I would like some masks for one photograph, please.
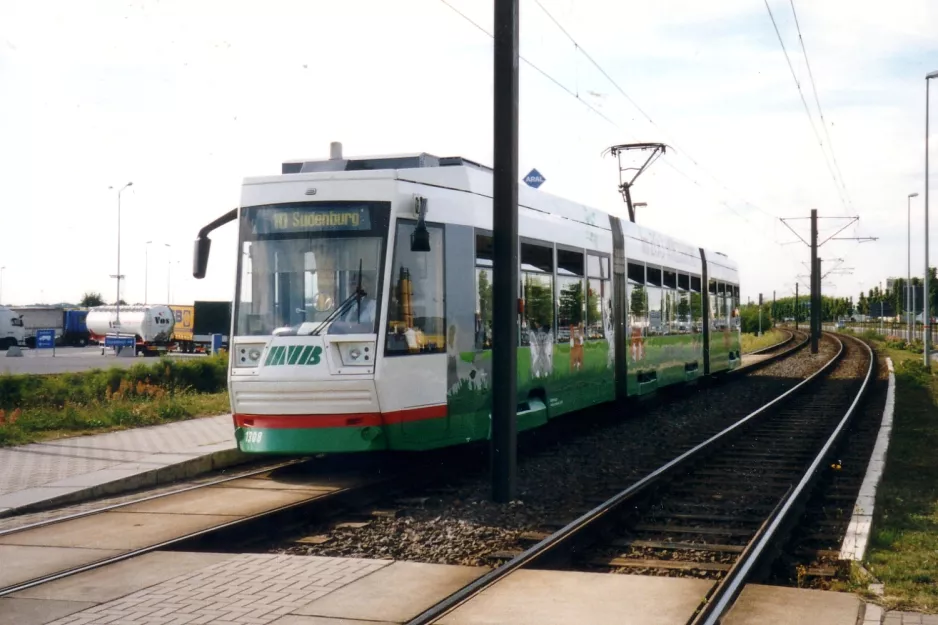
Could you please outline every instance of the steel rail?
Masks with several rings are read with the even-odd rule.
[[[245,525],[273,515],[295,509],[332,503],[345,497],[367,492],[380,487],[386,493],[388,484],[413,478],[418,480],[426,476],[426,466],[423,465],[337,489],[312,498],[287,504],[259,512],[196,531],[189,532],[157,543],[137,548],[99,560],[0,588],[0,597],[76,574],[92,570],[197,538],[220,532],[241,525]]]
[[[668,475],[685,466],[729,435],[805,388],[831,369],[844,353],[843,343],[838,353],[816,372],[790,389],[728,427],[663,465],[616,495],[582,515],[559,530],[524,551],[502,565],[492,570],[438,602],[407,622],[406,625],[428,625],[448,614],[483,591],[495,585],[517,570],[526,567],[555,553],[583,532]]]
[[[731,371],[718,373],[717,375],[730,376],[734,376],[752,373],[761,369],[790,356],[809,345],[809,336],[806,334],[803,340],[790,348],[768,356],[755,362],[741,366]],[[792,332],[792,337],[781,344],[791,342],[795,336]],[[779,344],[764,349],[770,349],[777,348]],[[745,355],[759,355],[754,352]]]
[[[231,481],[250,477],[289,466],[308,462],[309,458],[302,458],[282,462],[262,468],[215,480],[209,482],[191,485],[167,492],[150,495],[127,501],[106,505],[101,507],[43,520],[21,526],[0,530],[0,537],[28,530],[55,524],[109,511],[123,507],[171,496],[190,491],[213,486]],[[8,517],[3,520],[8,520],[16,517]]]
[[[866,343],[850,337],[865,349],[869,357],[869,365],[860,389],[856,394],[849,408],[797,484],[789,490],[748,545],[745,551],[709,596],[705,605],[695,617],[690,621],[690,625],[717,625],[732,605],[751,573],[768,551],[771,544],[780,538],[781,528],[790,518],[800,500],[808,495],[818,475],[818,470],[845,430],[861,400],[865,395],[875,368],[875,357],[873,351]]]
[[[748,352],[744,352],[743,355],[759,355],[783,346],[794,340],[794,332],[790,330],[783,330],[788,333],[788,337],[777,343],[769,346]]]

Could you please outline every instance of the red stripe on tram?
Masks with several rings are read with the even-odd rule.
[[[233,419],[236,427],[280,429],[299,428],[323,428],[379,426],[447,417],[447,405],[442,405],[382,413],[358,413],[291,415],[272,415],[234,414]]]

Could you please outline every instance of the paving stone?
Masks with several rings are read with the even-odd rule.
[[[0,625],[42,625],[51,621],[93,606],[93,602],[56,601],[5,597],[0,599]]]
[[[0,464],[4,469],[0,474],[0,495],[42,486],[129,462],[133,462],[154,454],[209,453],[206,446],[220,444],[233,447],[232,424],[230,414],[95,435],[69,438],[46,442],[0,449]]]
[[[132,624],[150,622],[181,624],[200,623],[250,625],[265,625],[334,590],[322,585],[341,580],[344,586],[391,563],[383,561],[262,554],[234,555],[205,567],[186,573],[56,621],[54,625],[104,625],[111,622]]]
[[[112,511],[77,519],[64,524],[55,524],[23,531],[0,537],[0,545],[36,545],[58,547],[105,548],[130,550],[150,545],[179,536],[183,533],[201,530],[233,520],[237,516],[219,515],[182,515],[149,513],[145,514],[116,511]]]
[[[236,556],[228,554],[176,552],[153,552],[101,568],[74,575],[15,593],[12,597],[20,598],[102,602],[107,602],[171,579],[186,579],[185,574],[202,569],[208,565],[224,561]]]
[[[857,597],[851,594],[808,589],[801,589],[750,584],[745,587],[734,605],[723,621],[727,625],[760,625],[764,623],[784,623],[788,625],[856,625],[861,603]]]
[[[117,550],[70,548],[36,546],[0,545],[0,587],[5,587],[26,582],[48,574],[102,560],[121,553]]]
[[[480,567],[454,566],[409,562],[395,562],[360,581],[339,590],[296,610],[296,614],[305,615],[380,621],[380,620],[405,621],[417,615],[424,609],[483,574],[486,569]],[[338,576],[343,580],[349,576],[343,571]]]

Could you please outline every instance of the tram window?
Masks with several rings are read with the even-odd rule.
[[[691,306],[692,296],[697,295],[687,292],[678,292],[676,295],[676,332],[682,334],[690,333],[692,329]]]
[[[722,330],[726,324],[724,283],[714,280],[710,280],[710,325],[712,330]]]
[[[490,235],[476,233],[476,265],[489,267],[493,266],[494,258],[494,244],[493,237]]]
[[[609,258],[604,256],[597,256],[589,253],[588,258],[588,277],[593,278],[610,279],[609,262]]]
[[[676,272],[665,270],[663,272],[664,276],[663,278],[664,286],[673,289],[677,289],[677,276]]]
[[[476,304],[475,327],[475,349],[490,349],[492,345],[493,285],[493,276],[491,268],[477,267],[476,272]]]
[[[677,292],[664,288],[661,289],[661,315],[660,334],[665,335],[675,333],[674,326],[676,312],[675,310],[676,302],[679,298]]]
[[[649,286],[646,288],[647,294],[647,307],[649,335],[658,335],[663,333],[662,304],[662,288],[654,286]]]
[[[409,221],[398,221],[395,250],[392,270],[387,333],[386,350],[389,355],[402,354],[435,353],[445,351],[446,346],[444,305],[443,228],[427,224],[431,242],[430,252],[411,252],[410,247],[410,237],[416,224]]]
[[[476,289],[475,334],[475,349],[491,349],[492,345],[493,284],[493,267],[494,263],[493,236],[486,234],[477,233],[475,258],[476,270]]]
[[[698,276],[690,276],[690,282],[691,288],[689,289],[693,292],[700,293],[701,291],[701,278]]]
[[[524,272],[522,276],[524,311],[522,326],[521,339],[522,344],[527,345],[534,343],[539,346],[552,343],[554,303],[552,289],[552,276],[533,272]]]
[[[733,322],[732,326],[734,330],[739,330],[741,326],[739,292],[739,287],[734,285],[733,288],[731,317]]]
[[[646,283],[651,286],[662,286],[662,270],[659,268],[648,266],[646,274]]]
[[[553,248],[540,245],[525,243],[521,242],[521,269],[526,272],[531,271],[538,271],[542,272],[553,273]]]
[[[570,342],[572,348],[576,344],[581,344],[585,339],[586,332],[584,323],[586,304],[584,296],[584,282],[583,278],[584,264],[584,254],[580,252],[557,248],[557,276],[556,280],[557,298],[557,343]]]
[[[645,269],[644,265],[630,262],[627,266],[627,274],[629,283],[634,284],[641,285],[645,284]]]
[[[605,327],[609,321],[609,313],[611,309],[611,294],[610,281],[593,278],[589,278],[586,305],[587,340],[602,339],[606,336]]]
[[[690,289],[690,278],[688,274],[678,274],[678,289],[686,291]]]
[[[573,251],[557,248],[557,271],[558,275],[576,276],[584,276],[584,253],[577,251]]]
[[[627,288],[627,296],[629,311],[629,324],[631,328],[632,335],[643,335],[647,334],[648,322],[648,307],[646,287],[639,285],[635,285],[629,284]]]
[[[699,333],[703,331],[702,317],[703,313],[703,304],[702,293],[691,291],[690,296],[690,300],[691,330],[696,333]]]

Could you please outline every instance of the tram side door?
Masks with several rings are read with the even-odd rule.
[[[440,225],[426,224],[430,242],[430,251],[412,251],[411,239],[418,222],[410,220],[397,220],[394,249],[388,294],[385,357],[378,384],[379,399],[385,422],[394,428],[398,425],[408,447],[420,448],[422,441],[437,441],[448,436],[449,420],[447,410],[447,371],[444,256],[444,229]]]

